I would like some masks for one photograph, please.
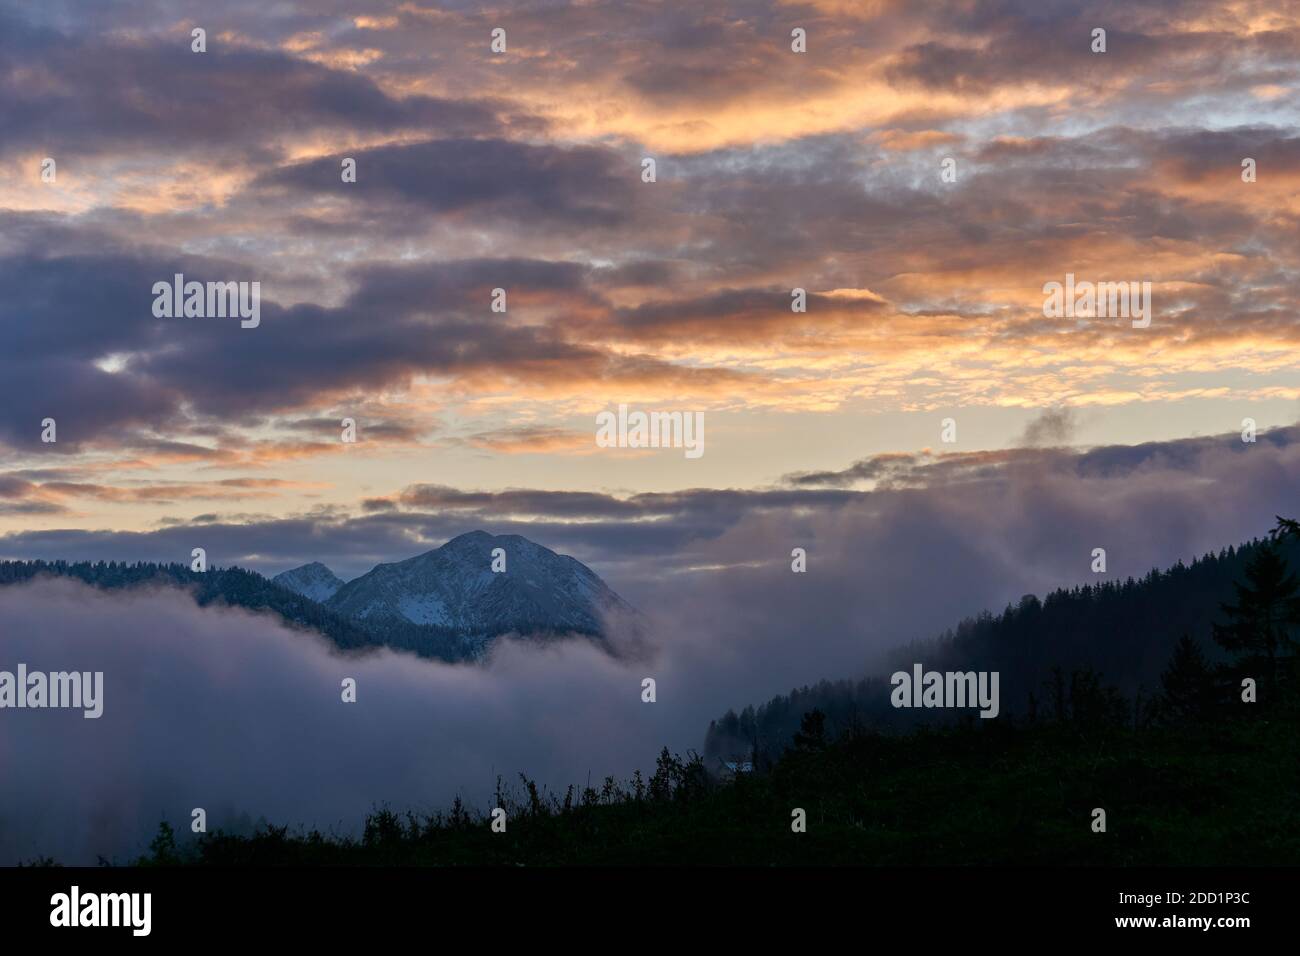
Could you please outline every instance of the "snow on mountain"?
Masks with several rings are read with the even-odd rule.
[[[518,535],[495,536],[480,530],[456,537],[439,548],[400,562],[383,564],[340,587],[325,603],[328,608],[359,621],[380,625],[389,620],[444,627],[487,638],[509,632],[575,632],[600,636],[605,612],[631,612],[631,608],[591,570],[573,558],[559,554]],[[493,549],[505,551],[506,571],[493,572]]]
[[[317,602],[324,603],[336,593],[345,583],[321,562],[313,562],[277,575],[272,579],[275,583]]]

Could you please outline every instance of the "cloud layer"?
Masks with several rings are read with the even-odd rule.
[[[1121,11],[1108,3],[753,3],[715,9],[692,3],[522,3],[485,10],[466,4],[227,4],[217,19],[199,3],[160,8],[143,0],[95,12],[59,4],[0,12],[0,91],[5,101],[0,180],[0,333],[9,346],[0,359],[0,467],[48,469],[50,457],[94,459],[98,484],[126,485],[143,468],[203,465],[217,481],[293,461],[323,471],[329,504],[356,502],[331,425],[305,437],[296,423],[355,417],[391,472],[450,453],[462,470],[499,475],[518,454],[572,464],[595,412],[623,401],[708,409],[737,437],[763,423],[777,448],[810,434],[782,413],[838,418],[965,409],[1144,408],[1162,436],[1184,429],[1196,402],[1256,403],[1272,425],[1297,388],[1300,117],[1295,108],[1300,19],[1270,2],[1160,3]],[[261,327],[151,316],[150,286],[178,271],[198,280],[261,281],[266,302]],[[1152,282],[1153,326],[1044,317],[1042,286],[1072,273],[1087,280]],[[39,521],[63,508],[105,527],[132,510],[104,495],[96,505],[49,500],[20,512]],[[39,422],[59,421],[60,446],[41,446]],[[208,29],[208,53],[190,52],[192,27]],[[509,291],[508,312],[489,311],[493,288]],[[493,27],[509,33],[504,55],[488,49]],[[792,28],[808,32],[808,53],[791,52]],[[807,290],[807,312],[791,312],[791,289]],[[578,464],[615,485],[603,459]],[[43,158],[58,160],[57,181],[40,180]],[[1108,29],[1107,52],[1091,51],[1095,27]],[[642,159],[657,160],[657,182],[642,182]],[[294,496],[286,489],[266,506],[283,514]],[[355,184],[339,175],[346,158],[357,161]],[[916,451],[931,439],[913,434],[900,451]],[[764,476],[796,470],[767,458]],[[158,456],[167,442],[193,457]]]

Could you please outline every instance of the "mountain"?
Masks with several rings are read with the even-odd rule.
[[[498,635],[511,632],[552,635],[571,633],[603,637],[607,615],[632,612],[630,607],[591,570],[573,558],[559,554],[518,535],[494,536],[480,530],[458,536],[436,549],[400,562],[378,565],[369,572],[341,586],[325,603],[326,608],[369,627],[416,625],[455,633],[472,648]],[[494,553],[500,548],[505,570],[493,571]]]
[[[317,602],[324,602],[334,595],[346,583],[334,574],[330,569],[320,562],[314,562],[280,573],[272,578],[273,582]]]
[[[106,590],[164,585],[185,588],[199,605],[223,604],[276,614],[289,624],[314,629],[346,651],[386,646],[452,662],[480,659],[493,638],[510,632],[536,638],[581,635],[603,641],[607,636],[606,620],[614,614],[631,623],[630,635],[636,639],[638,614],[586,566],[517,535],[493,536],[482,531],[461,535],[437,549],[394,564],[382,564],[346,584],[318,561],[276,575],[274,579],[236,567],[192,571],[187,565],[137,562],[0,561],[0,587],[50,575],[74,578]],[[506,571],[492,572],[493,549],[505,551]]]

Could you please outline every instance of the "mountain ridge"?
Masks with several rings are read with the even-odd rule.
[[[321,603],[329,599],[346,583],[322,562],[315,561],[278,574],[271,578],[274,583]]]
[[[0,561],[0,587],[47,575],[78,578],[89,585],[109,590],[161,584],[186,588],[200,606],[223,604],[276,613],[289,624],[317,630],[342,649],[352,651],[385,646],[451,662],[481,660],[495,639],[511,633],[542,640],[577,636],[595,640],[611,652],[607,622],[615,614],[634,620],[638,613],[585,565],[516,534],[497,536],[477,530],[452,538],[441,546],[404,560],[378,564],[367,573],[345,583],[321,562],[312,562],[270,577],[240,567],[212,567],[201,573],[179,563],[126,562]],[[492,571],[495,548],[502,548],[505,570]]]
[[[604,618],[610,613],[628,612],[633,609],[584,564],[518,535],[492,535],[480,530],[453,537],[442,546],[400,561],[383,563],[340,587],[324,605],[350,619],[382,625],[391,623],[448,628],[475,640],[510,632],[574,633],[598,637],[604,634]]]

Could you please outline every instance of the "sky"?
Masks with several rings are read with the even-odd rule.
[[[615,496],[703,489],[777,489],[791,473],[834,471],[870,455],[980,452],[1014,447],[1043,415],[1065,416],[1074,445],[1124,444],[1233,432],[1248,415],[1263,429],[1294,423],[1299,403],[1296,307],[1300,10],[1278,3],[663,3],[406,4],[120,3],[93,7],[58,2],[0,6],[0,259],[3,407],[0,411],[0,548],[41,530],[147,533],[178,525],[256,525],[302,518],[325,526],[366,514],[417,511],[427,486],[480,495],[516,489]],[[595,446],[595,415],[620,406],[705,413],[705,454]],[[1140,330],[1112,318],[1045,318],[1043,285],[1071,274],[1096,281],[1151,282],[1152,324]],[[260,281],[260,326],[219,318],[155,318],[152,285],[179,272],[198,281]],[[213,560],[267,567],[327,555],[268,555],[238,545]],[[807,312],[791,312],[791,289],[807,289]],[[358,442],[340,440],[343,417],[357,421]],[[57,442],[40,442],[44,418],[56,419]],[[492,289],[506,289],[507,312],[491,311]],[[356,182],[342,182],[342,159],[356,160]],[[1106,52],[1092,52],[1094,28],[1106,29]],[[940,442],[944,418],[956,422],[955,442]],[[194,27],[206,30],[206,52],[192,51]],[[1243,182],[1242,159],[1256,160],[1256,181]],[[793,29],[805,30],[806,53],[792,51]],[[643,158],[656,160],[655,182],[643,182]],[[505,30],[505,52],[490,49],[495,28]]]
[[[48,853],[83,862],[139,850],[160,813],[183,827],[191,805],[207,806],[214,828],[258,818],[352,828],[376,801],[433,809],[460,792],[482,807],[497,772],[525,771],[556,787],[651,766],[660,746],[699,748],[708,719],[811,681],[860,675],[891,649],[1028,594],[1095,581],[1093,549],[1106,548],[1109,579],[1134,576],[1262,535],[1300,499],[1300,6],[1277,2],[901,1],[461,3],[226,2],[0,3],[0,558],[185,561],[201,546],[211,562],[273,573],[318,559],[347,579],[476,529],[521,535],[585,562],[650,619],[645,657],[616,660],[585,642],[504,642],[481,664],[459,667],[388,652],[350,659],[273,619],[157,591],[99,593],[69,581],[39,581],[0,592],[4,663],[106,671],[105,715],[11,713],[0,737],[0,765],[22,768],[0,795],[0,862]],[[702,414],[704,453],[598,445],[597,416],[618,409]],[[260,282],[260,319],[155,315],[155,282]],[[1050,315],[1045,286],[1077,280],[1150,284],[1150,325],[1095,309]],[[339,677],[358,678],[361,706],[339,710]],[[639,701],[645,675],[659,681],[655,708]],[[791,574],[791,549],[807,550],[807,573]]]
[[[739,494],[814,495],[808,476],[891,455],[954,459],[1044,445],[1090,448],[1238,433],[1247,416],[1263,431],[1295,423],[1300,407],[1297,299],[1300,240],[1300,9],[1277,3],[854,2],[417,4],[413,3],[54,3],[0,4],[0,555],[29,558],[57,539],[69,558],[121,553],[177,561],[211,538],[210,560],[274,571],[319,558],[347,576],[442,543],[436,525],[474,501],[479,525],[591,525],[577,556],[594,559],[603,523],[577,501],[622,502],[625,522],[648,523],[636,497]],[[620,407],[703,414],[705,453],[597,446],[595,416]],[[198,282],[260,282],[261,322],[255,329],[224,317],[155,317],[153,285],[178,273]],[[1151,324],[1143,329],[1109,315],[1047,317],[1043,286],[1066,278],[1151,284]],[[266,545],[285,524],[315,529],[296,551]],[[383,519],[397,540],[338,533]],[[860,473],[840,490],[869,494],[883,479]],[[357,442],[342,441],[342,419],[356,421]],[[791,311],[794,288],[806,290],[806,312]],[[57,441],[41,441],[46,418],[56,421]]]

